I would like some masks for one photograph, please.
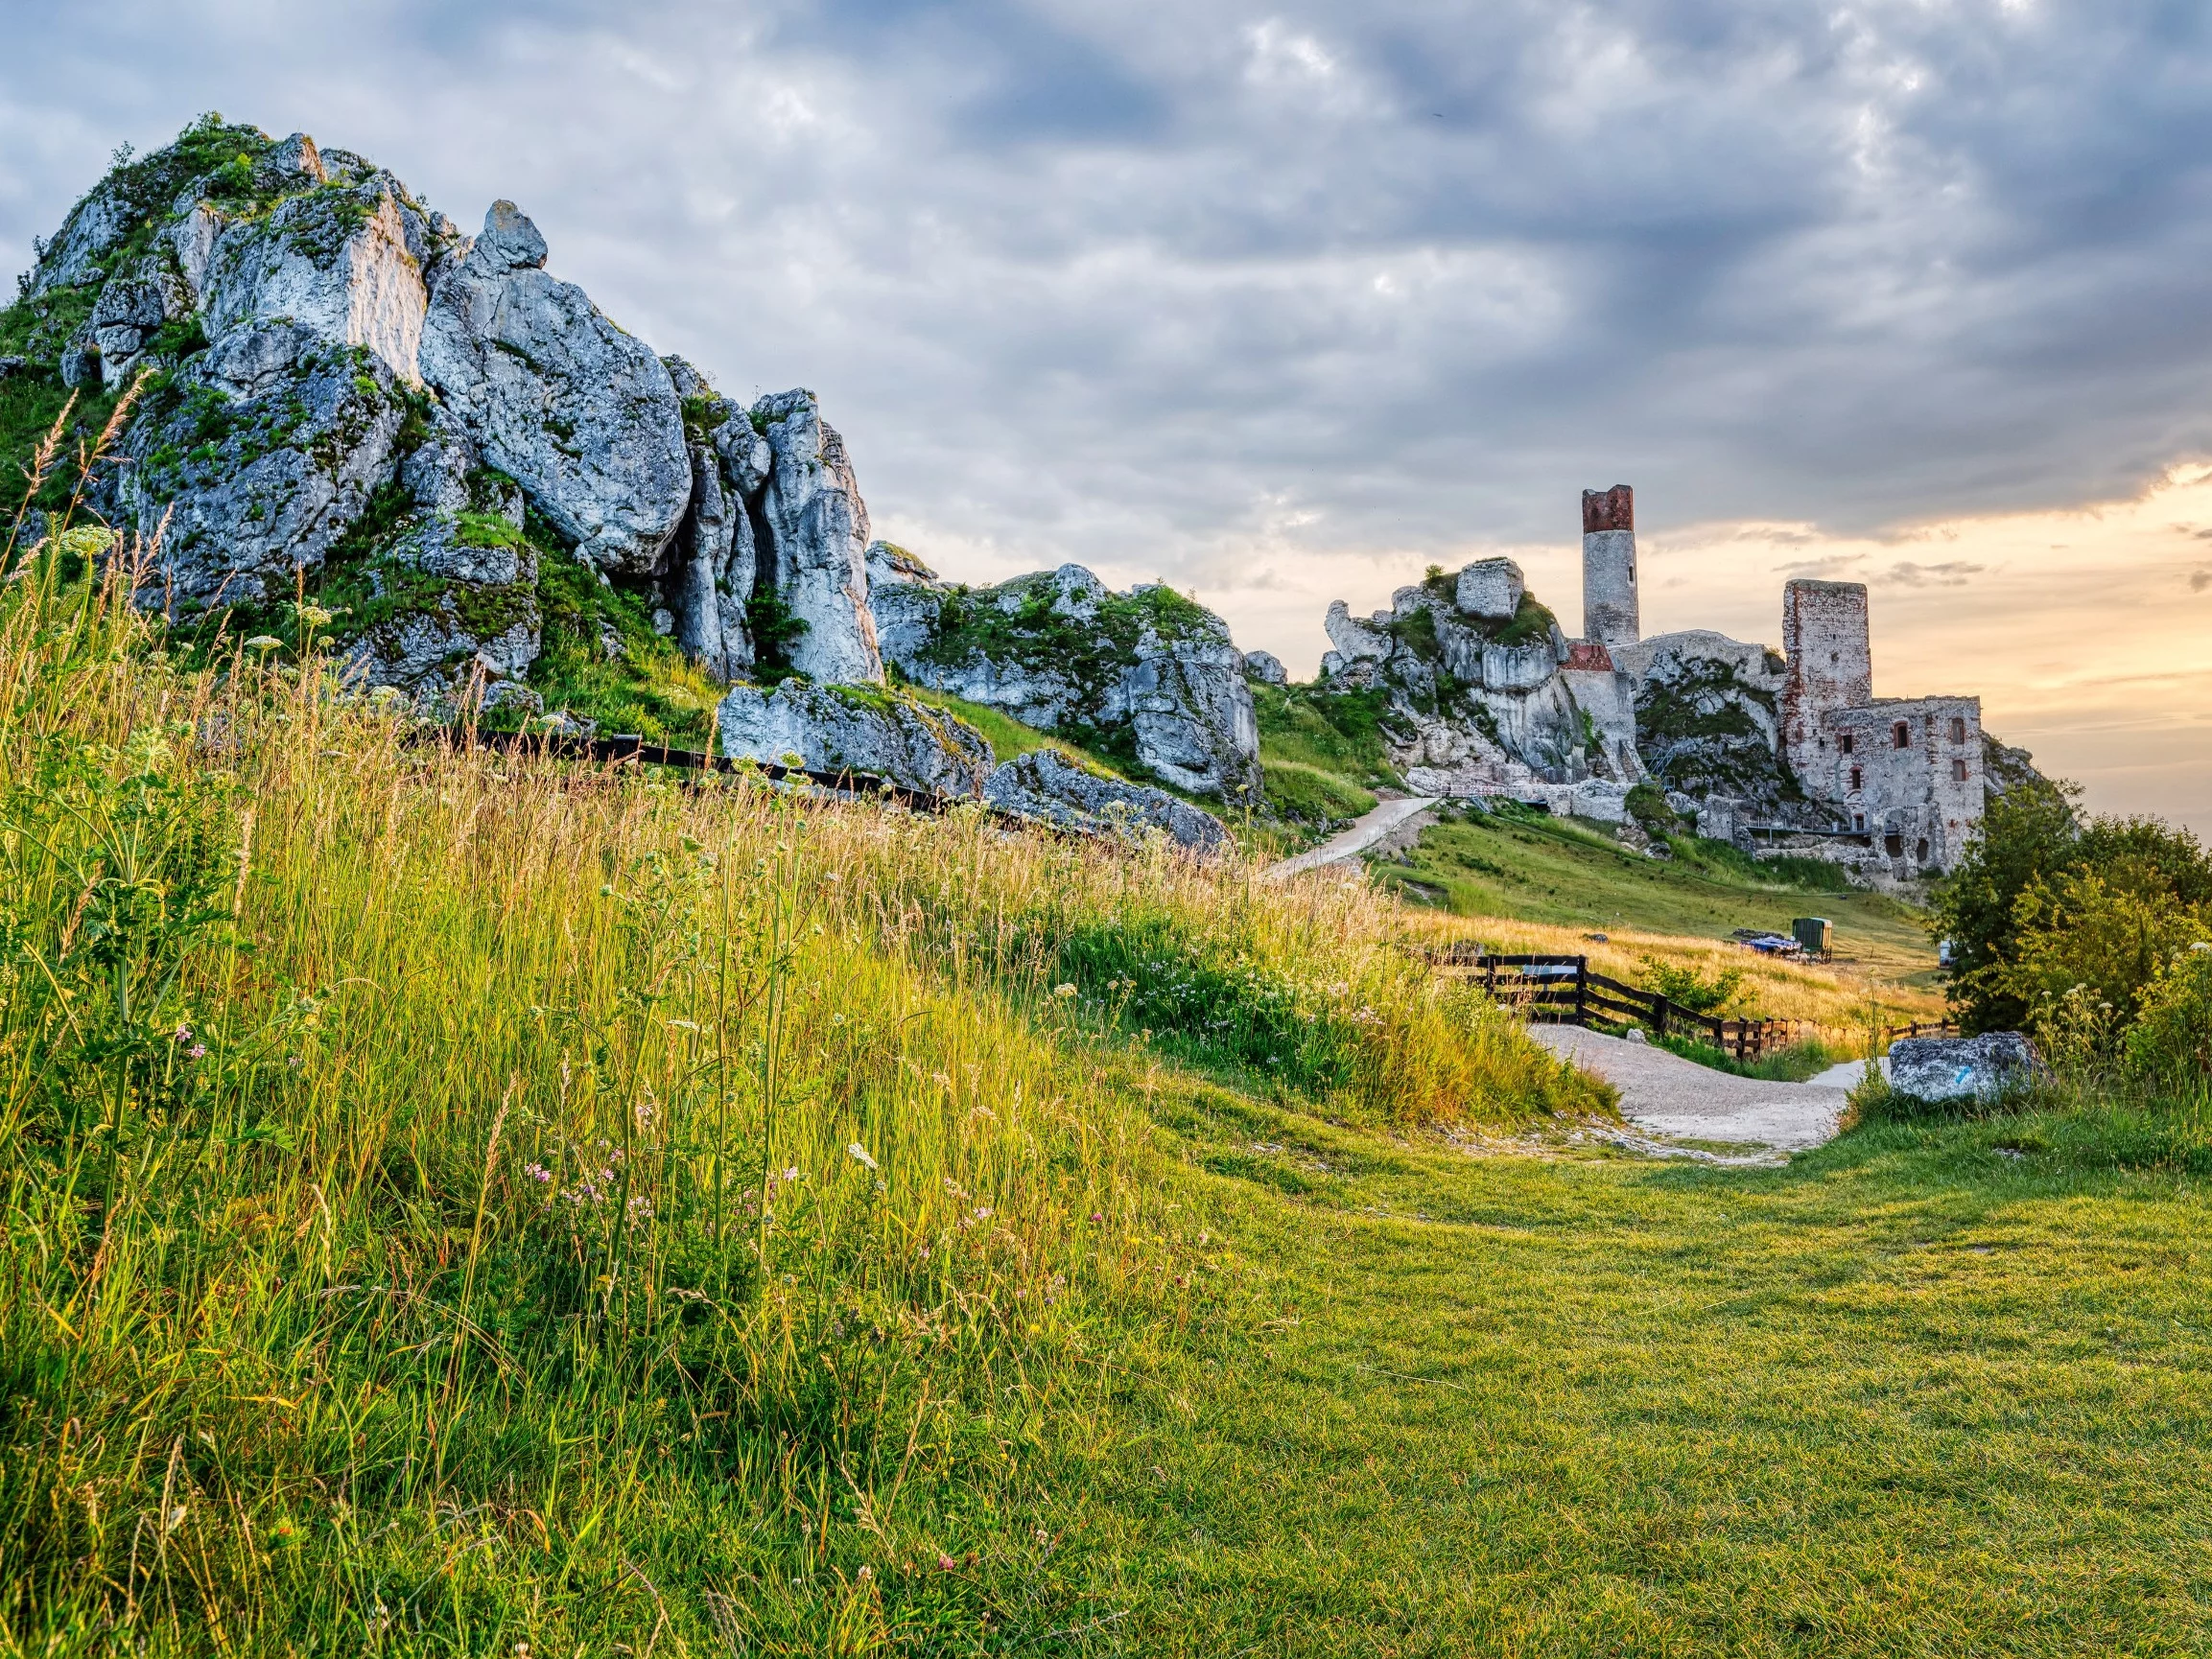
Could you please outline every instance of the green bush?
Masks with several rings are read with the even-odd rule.
[[[1719,970],[1708,977],[1690,965],[1670,963],[1651,955],[1640,956],[1644,988],[1693,1013],[1711,1014],[1731,1006],[1741,993],[1746,977],[1743,970],[1734,967]]]
[[[2140,1014],[2126,1039],[2126,1056],[2130,1071],[2139,1079],[2178,1081],[2212,1076],[2212,944],[2199,941],[2159,967],[2142,993]]]

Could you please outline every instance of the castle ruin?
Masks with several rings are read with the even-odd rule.
[[[1320,687],[1334,693],[1387,690],[1386,743],[1408,787],[1425,795],[1463,798],[1508,796],[1578,817],[1628,824],[1631,791],[1651,784],[1701,833],[1753,851],[1792,852],[1826,858],[1885,885],[1953,869],[2000,778],[1991,776],[1992,756],[2025,768],[2027,759],[1986,739],[1975,697],[1877,698],[1873,693],[1868,592],[1864,584],[1797,580],[1784,586],[1782,649],[1705,630],[1641,635],[1634,490],[1626,484],[1583,492],[1583,634],[1571,640],[1530,593],[1513,560],[1494,557],[1396,590],[1390,609],[1355,617],[1342,599],[1330,605]]]
[[[1784,585],[1780,672],[1770,652],[1701,631],[1639,638],[1632,488],[1618,485],[1583,494],[1585,641],[1568,643],[1593,662],[1598,647],[1637,684],[1637,706],[1646,706],[1655,670],[1694,663],[1753,699],[1764,695],[1776,718],[1771,736],[1785,778],[1810,809],[1759,815],[1730,803],[1705,815],[1741,835],[1844,841],[1827,854],[1896,876],[1953,868],[1984,808],[1987,782],[1978,697],[1876,698],[1872,687],[1869,591],[1863,583],[1795,579]]]

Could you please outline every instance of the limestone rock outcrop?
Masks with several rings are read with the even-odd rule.
[[[849,772],[884,778],[903,787],[943,796],[976,796],[982,793],[995,762],[989,743],[971,725],[907,695],[869,688],[823,686],[788,678],[769,694],[753,686],[733,687],[720,705],[718,726],[722,752],[730,757],[833,773]]]
[[[421,373],[475,440],[488,464],[515,479],[582,558],[609,574],[648,575],[669,546],[691,500],[693,478],[680,404],[668,369],[645,344],[609,322],[579,289],[546,273],[547,245],[533,223],[508,201],[494,203],[474,245],[438,284],[421,329]]]
[[[1636,751],[1631,685],[1606,659],[1572,655],[1551,614],[1529,595],[1518,565],[1498,557],[1397,590],[1390,609],[1356,618],[1341,599],[1330,604],[1324,622],[1333,649],[1324,657],[1319,689],[1330,693],[1384,690],[1389,701],[1381,734],[1408,786],[1424,794],[1457,796],[1513,794],[1589,816],[1618,819],[1617,798],[1646,775]],[[1609,786],[1573,797],[1572,788],[1587,783]]]
[[[1054,750],[1045,749],[1024,755],[995,770],[984,786],[984,799],[998,809],[1078,831],[1139,838],[1149,832],[1163,832],[1181,847],[1198,853],[1217,853],[1230,843],[1220,820],[1161,789],[1123,782],[1083,769]]]
[[[739,407],[681,359],[662,360],[549,269],[545,237],[511,202],[495,203],[473,240],[364,157],[208,118],[153,155],[124,161],[80,202],[41,255],[12,314],[27,343],[8,370],[112,396],[135,381],[143,398],[94,507],[159,541],[153,583],[138,599],[178,613],[245,605],[256,632],[283,625],[279,605],[300,588],[335,614],[330,629],[359,675],[439,702],[474,679],[489,705],[529,706],[529,685],[558,638],[573,674],[687,657],[717,682],[796,669],[826,683],[878,683],[882,678],[866,595],[867,512],[841,439],[804,390]]]
[[[771,585],[795,622],[805,625],[789,648],[791,666],[817,678],[838,683],[878,682],[883,675],[868,592],[869,522],[841,436],[823,419],[813,392],[795,390],[765,398],[753,407],[753,422],[767,441],[770,458],[760,505]]]
[[[127,435],[119,504],[150,540],[159,536],[159,602],[186,611],[224,603],[268,603],[292,595],[296,570],[316,571],[363,515],[373,494],[392,474],[403,415],[393,377],[383,362],[274,317],[236,327],[181,365],[151,398]]]
[[[1125,746],[1128,760],[1176,788],[1235,803],[1259,798],[1258,726],[1242,656],[1220,618],[1165,586],[1147,585],[1118,595],[1081,566],[1068,565],[980,590],[942,583],[907,556],[903,566],[890,549],[875,556],[872,598],[886,660],[910,681],[1005,712],[1021,721],[1111,752]]]

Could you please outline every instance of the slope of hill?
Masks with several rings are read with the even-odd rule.
[[[1774,865],[1755,863],[1726,845],[1678,838],[1663,860],[1625,845],[1605,828],[1508,809],[1456,813],[1423,832],[1417,846],[1375,865],[1377,876],[1414,900],[1470,917],[1494,917],[1587,928],[1725,938],[1740,927],[1788,933],[1792,918],[1819,914],[1836,923],[1834,955],[1886,981],[1928,991],[1938,984],[1937,956],[1918,911],[1895,897],[1844,886],[1833,869],[1799,859]]]

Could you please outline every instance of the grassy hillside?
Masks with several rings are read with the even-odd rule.
[[[2212,1647],[2212,1304],[2205,1288],[2212,1100],[2051,1095],[2009,1117],[1870,1124],[1780,1170],[1715,1169],[1616,1153],[1608,1098],[1406,947],[1447,937],[1581,937],[1558,923],[1457,919],[1335,870],[1278,886],[1256,870],[772,792],[450,751],[336,686],[313,650],[199,662],[75,562],[37,559],[0,603],[0,1659],[74,1655],[2196,1653]],[[1757,994],[1848,1013],[1865,980],[1758,963]],[[1644,949],[1717,961],[1719,946],[1626,938],[1584,946],[1615,972]]]
[[[315,656],[194,664],[84,570],[42,559],[0,596],[0,1211],[10,1237],[0,1306],[0,1651],[299,1652],[682,1649],[991,1651],[1010,1624],[1037,1640],[1060,1615],[1053,1507],[1102,1411],[1234,1301],[1238,1269],[1215,1245],[1147,1119],[1159,1066],[1343,1120],[1411,1127],[1605,1110],[1605,1091],[1557,1065],[1478,998],[1429,977],[1400,948],[1394,908],[1363,891],[1282,894],[1242,869],[1006,833],[982,816],[915,819],[872,807],[819,808],[755,784],[690,792],[631,771],[575,771],[413,746],[384,704],[344,699]]]
[[[1839,961],[1888,981],[1928,991],[1937,983],[1935,952],[1918,912],[1891,896],[1776,878],[1777,871],[1711,842],[1679,841],[1672,860],[1655,860],[1617,842],[1605,829],[1533,813],[1460,813],[1427,830],[1402,858],[1378,861],[1376,875],[1415,900],[1462,915],[1546,923],[1599,931],[1624,930],[1723,939],[1737,928],[1755,927],[1786,933],[1794,916],[1824,915],[1836,923],[1834,952]],[[1833,880],[1830,871],[1796,860],[1792,875]]]

